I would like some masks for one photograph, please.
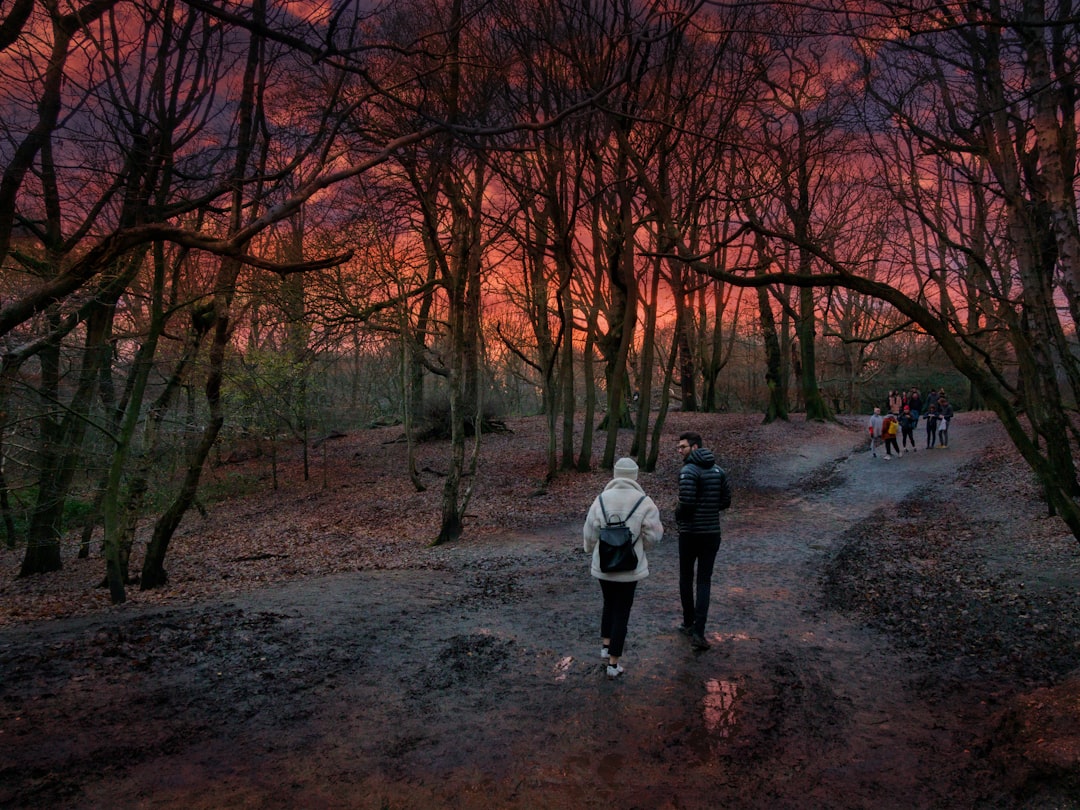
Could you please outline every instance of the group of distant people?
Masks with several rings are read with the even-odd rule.
[[[876,458],[878,445],[884,443],[884,458],[889,459],[907,452],[917,452],[915,431],[921,417],[925,420],[926,449],[948,448],[949,428],[954,412],[944,389],[930,391],[924,399],[917,388],[913,387],[907,391],[890,390],[886,404],[887,413],[883,414],[880,406],[874,408],[869,420],[870,448],[871,455]]]

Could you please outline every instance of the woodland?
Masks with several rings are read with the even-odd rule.
[[[864,411],[893,388],[946,386],[958,408],[991,410],[1038,482],[1048,510],[1080,540],[1076,405],[1080,391],[1080,227],[1076,202],[1079,27],[1071,4],[1021,0],[962,2],[713,3],[702,0],[396,0],[384,3],[347,0],[8,0],[0,4],[0,497],[4,543],[23,554],[20,577],[60,570],[62,537],[80,532],[80,556],[101,550],[111,602],[166,583],[169,545],[186,513],[203,507],[207,466],[255,452],[273,459],[282,441],[300,445],[305,463],[342,430],[396,424],[409,449],[403,474],[421,489],[415,446],[429,436],[448,438],[433,544],[461,539],[483,437],[510,415],[543,414],[547,481],[613,464],[620,430],[633,429],[632,456],[653,471],[670,411],[744,411],[783,421],[796,411],[815,422]],[[140,572],[129,569],[136,526],[152,525]]]

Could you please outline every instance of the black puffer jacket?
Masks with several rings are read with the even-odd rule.
[[[676,511],[676,521],[680,532],[720,532],[719,513],[731,505],[731,489],[726,472],[716,464],[713,452],[704,448],[696,448],[689,453],[680,472],[679,483],[679,502]]]

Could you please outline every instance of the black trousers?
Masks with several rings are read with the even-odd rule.
[[[623,582],[599,579],[603,597],[603,606],[601,624],[601,637],[610,639],[609,656],[618,657],[622,655],[628,628],[628,623],[635,596],[637,581]]]
[[[720,532],[679,532],[679,562],[680,572],[679,583],[684,625],[692,626],[695,633],[703,635],[708,615],[711,595],[711,581],[716,557],[721,541]]]

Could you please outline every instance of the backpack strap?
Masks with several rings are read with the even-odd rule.
[[[608,515],[602,499],[602,495],[599,495],[598,498],[605,524],[611,523],[610,522]]]
[[[628,520],[644,500],[648,496],[642,495],[634,505],[630,511],[622,521],[624,523]],[[610,524],[610,520],[602,499],[602,495],[599,495],[598,498],[605,524]]]
[[[637,501],[634,505],[630,511],[623,520],[625,521],[629,519],[631,515],[635,512],[639,505],[643,502],[646,497],[645,495],[642,495]]]

